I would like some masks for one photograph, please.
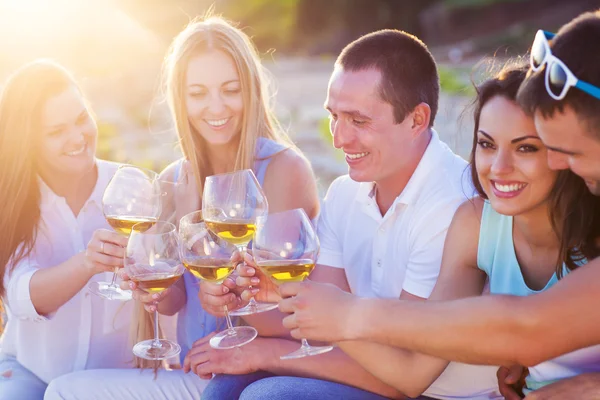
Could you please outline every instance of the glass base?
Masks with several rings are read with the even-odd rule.
[[[242,316],[254,314],[269,311],[278,308],[278,303],[259,303],[255,301],[252,301],[245,306],[239,309],[228,312],[232,316]]]
[[[214,336],[210,340],[210,346],[216,349],[228,349],[245,345],[255,339],[258,333],[257,330],[249,326],[241,326],[232,328],[236,332],[233,332],[229,329],[223,331]]]
[[[295,359],[304,357],[308,356],[312,356],[322,354],[331,351],[333,348],[333,346],[316,346],[302,345],[299,349],[293,352],[286,355],[280,357],[281,360]]]
[[[137,343],[133,348],[133,354],[141,358],[149,360],[161,360],[170,358],[178,355],[181,351],[180,345],[165,339],[158,339],[159,346],[155,346],[155,339],[147,340]]]
[[[91,282],[88,286],[88,288],[92,293],[105,299],[110,300],[127,301],[132,299],[132,292],[129,290],[122,290],[119,286],[110,284],[109,282]]]

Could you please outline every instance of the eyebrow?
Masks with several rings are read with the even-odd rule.
[[[536,139],[541,141],[541,139],[537,136],[530,135],[526,135],[526,136],[519,137],[512,140],[511,139],[511,143],[515,143],[528,139]],[[491,140],[494,141],[494,139],[488,134],[482,130],[477,131],[482,134]]]
[[[229,80],[222,83],[221,86],[223,86],[227,85],[231,83],[239,83],[240,81],[236,79],[232,80]],[[197,83],[193,83],[193,84],[188,85],[188,87],[196,87],[194,86],[201,87],[206,87],[206,85]]]
[[[578,153],[570,151],[565,150],[558,148],[547,146],[546,145],[547,150],[563,154],[573,156],[573,155],[577,155]]]
[[[345,114],[346,114],[350,116],[365,120],[371,120],[371,118],[370,117],[363,114],[360,111],[356,110],[342,110],[338,113]],[[331,113],[333,114],[334,113],[332,109],[326,105],[325,109]]]

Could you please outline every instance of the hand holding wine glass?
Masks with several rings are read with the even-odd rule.
[[[128,165],[121,165],[109,183],[103,195],[103,212],[108,223],[117,232],[126,237],[130,235],[134,224],[139,231],[144,231],[152,227],[160,215],[161,209],[161,189],[158,180],[158,176],[155,172]],[[91,292],[106,299],[126,301],[131,299],[131,291],[121,289],[116,282],[118,268],[116,268],[111,282],[93,282],[88,286]]]
[[[185,216],[181,219],[179,227],[180,249],[180,258],[187,269],[196,277],[206,282],[221,284],[235,269],[235,263],[240,260],[236,246],[222,239],[207,228],[201,211],[196,211]],[[224,331],[218,333],[210,339],[210,344],[213,348],[226,349],[241,346],[250,342],[257,336],[257,330],[248,326],[233,327],[227,308],[224,304],[224,310],[228,328]]]
[[[257,229],[253,244],[253,256],[259,268],[277,285],[290,282],[301,282],[309,276],[315,266],[319,251],[319,241],[310,221],[303,209],[296,209],[267,215],[257,219]],[[303,337],[301,347],[296,351],[279,358],[283,359],[292,359],[321,354],[332,350],[333,346],[312,347]]]
[[[150,294],[160,293],[175,283],[184,272],[184,268],[179,259],[178,237],[175,226],[171,223],[159,221],[154,223],[152,227],[142,232],[141,227],[134,225],[127,245],[125,263],[125,271],[138,288]],[[154,339],[142,341],[136,344],[133,349],[133,353],[138,357],[150,360],[160,360],[172,357],[178,354],[181,350],[179,345],[171,341],[158,338],[158,311],[154,312]]]
[[[268,214],[268,203],[265,195],[253,172],[248,169],[234,172],[206,177],[203,193],[203,202],[202,206],[204,219],[209,230],[224,240],[238,247],[241,253],[244,254],[247,246],[254,236],[257,218]],[[271,310],[277,307],[277,304],[259,303],[251,299],[246,307],[233,311],[231,315],[241,316]]]

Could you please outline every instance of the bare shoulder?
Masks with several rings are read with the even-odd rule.
[[[479,226],[481,221],[481,217],[485,200],[478,196],[477,196],[463,202],[458,208],[454,216],[452,224],[459,224],[460,226],[467,225],[469,229],[475,225]]]
[[[265,181],[273,179],[297,180],[299,179],[304,180],[308,178],[313,178],[312,168],[309,162],[299,151],[294,148],[289,148],[274,155],[271,160],[267,168],[265,179]]]

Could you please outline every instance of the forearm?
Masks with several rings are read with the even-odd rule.
[[[272,351],[262,353],[260,357],[259,368],[277,375],[283,375],[313,378],[336,382],[376,393],[385,397],[400,399],[405,398],[401,393],[376,378],[338,348],[322,355],[291,360],[280,360],[280,356],[290,353],[298,349],[300,343],[291,340],[268,338],[268,346]]]
[[[47,268],[40,269],[33,274],[31,278],[29,288],[31,301],[39,315],[47,315],[56,311],[80,291],[87,283],[93,275],[92,272],[84,267],[83,253],[79,253],[68,260],[56,266]]]
[[[287,339],[291,338],[289,330],[282,325],[282,319],[287,315],[282,313],[277,309],[266,312],[248,315],[242,318],[250,325],[257,329],[259,336],[264,337],[268,337],[283,338]]]
[[[439,377],[449,363],[445,360],[407,350],[371,342],[351,341],[337,343],[341,349],[361,366],[381,381],[393,387],[409,397],[418,397]]]
[[[449,360],[475,364],[504,365],[522,364],[530,366],[573,349],[568,344],[556,345],[564,341],[559,337],[569,337],[568,324],[554,324],[557,318],[552,318],[533,304],[528,305],[527,298],[507,296],[484,296],[444,302],[429,302],[423,303],[376,299],[361,299],[358,313],[360,317],[356,322],[353,336],[360,340],[367,340],[409,349]]]

